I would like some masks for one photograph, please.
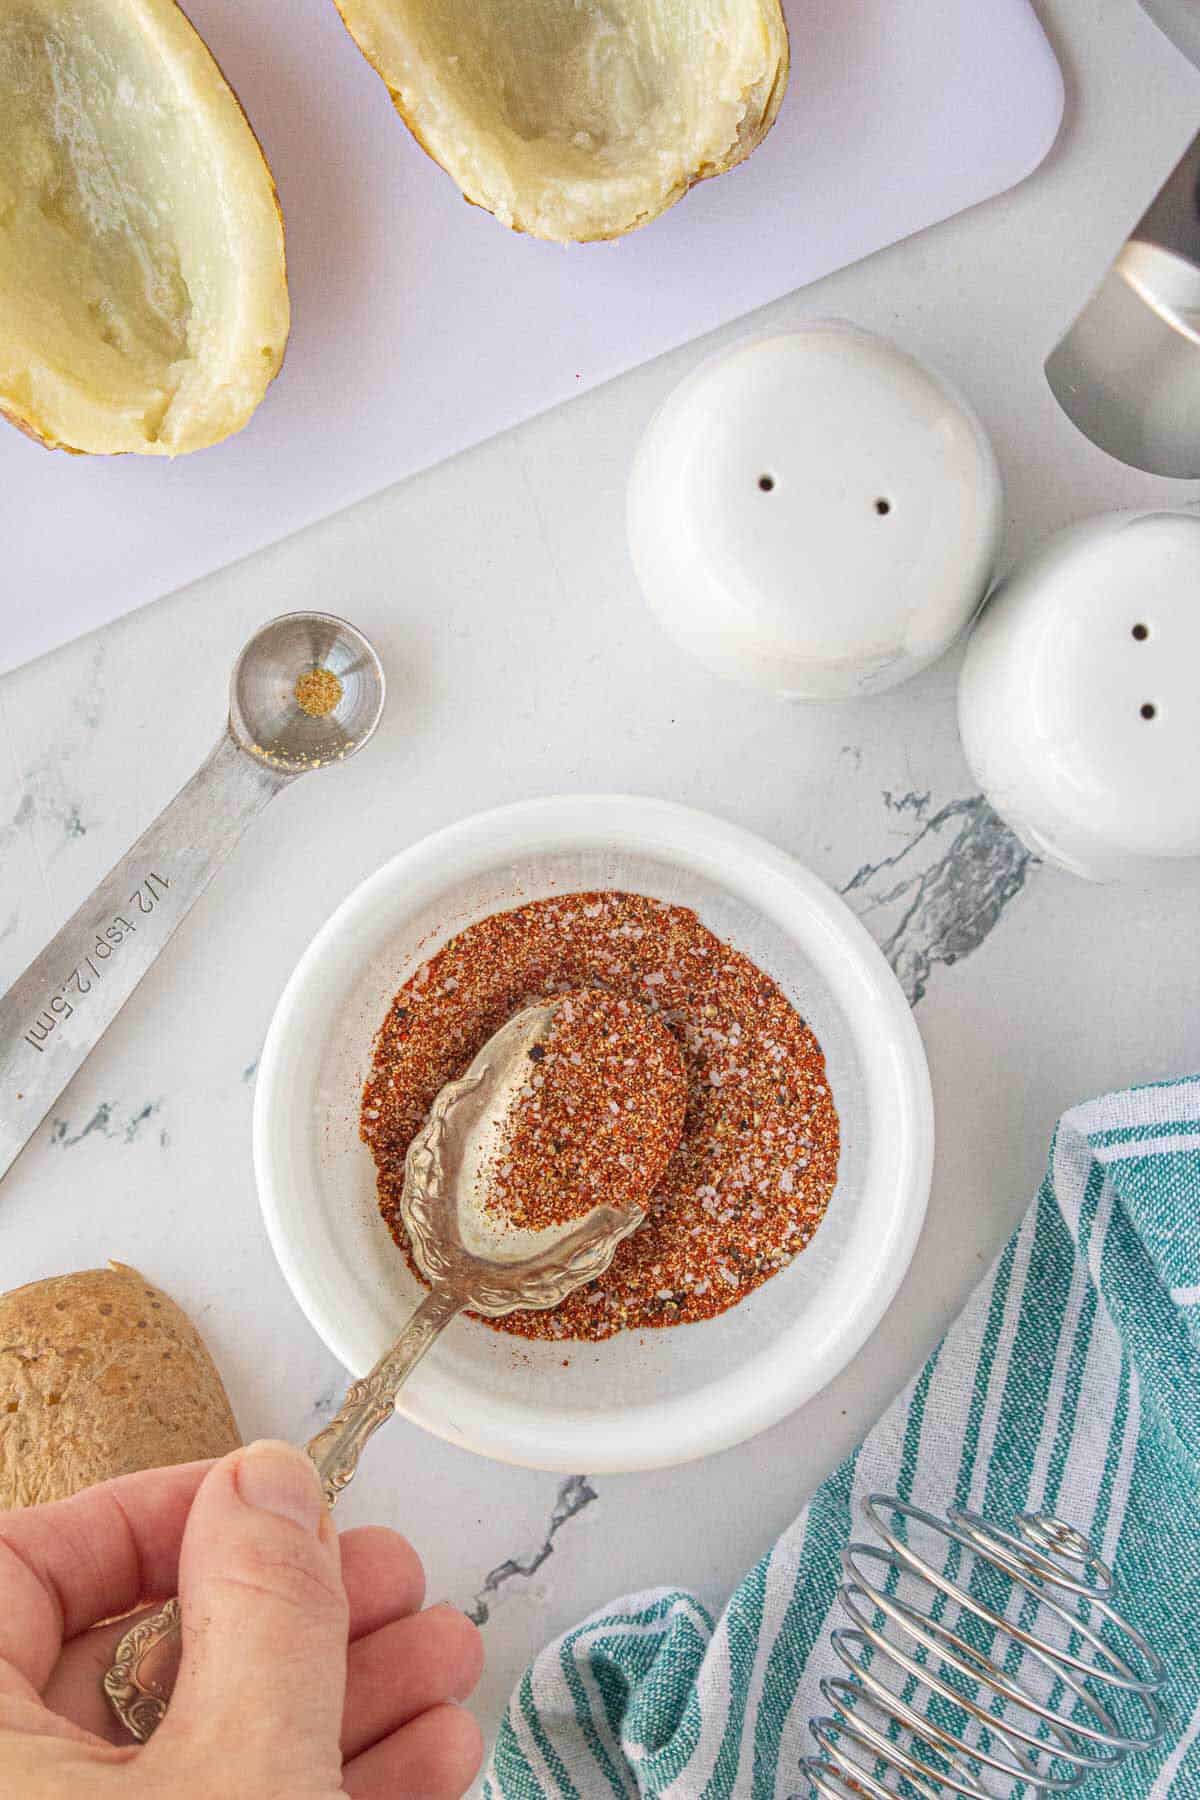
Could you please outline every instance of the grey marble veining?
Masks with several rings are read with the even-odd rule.
[[[123,1144],[134,1144],[143,1133],[150,1135],[150,1128],[162,1111],[162,1101],[150,1101],[135,1109],[126,1110],[111,1102],[98,1103],[87,1120],[77,1125],[71,1118],[53,1114],[48,1126],[49,1142],[56,1148],[70,1150],[82,1143],[94,1133]],[[156,1127],[160,1145],[164,1149],[169,1141],[165,1128],[161,1124]]]
[[[978,948],[999,922],[1009,904],[1021,893],[1035,859],[981,795],[951,802],[926,819],[930,795],[910,792],[897,799],[885,790],[884,801],[894,813],[911,813],[920,826],[905,848],[878,861],[864,863],[841,891],[878,939],[911,1004],[923,999],[934,966],[955,964]]]
[[[346,1377],[340,1371],[329,1382],[312,1403],[312,1412],[317,1423],[328,1421],[343,1397],[342,1391],[346,1384]]]
[[[24,791],[19,805],[6,830],[35,833],[47,847],[42,853],[54,858],[73,839],[85,837],[92,821],[93,796],[88,792],[87,763],[104,710],[103,675],[109,651],[102,635],[90,643],[81,680],[74,687],[70,711],[56,740],[22,763],[14,750],[14,759]],[[3,848],[4,834],[0,831],[0,852]],[[11,723],[8,736],[14,741]]]
[[[554,1553],[556,1538],[564,1526],[597,1501],[598,1496],[587,1475],[570,1475],[559,1483],[544,1537],[539,1545],[532,1550],[510,1556],[490,1570],[465,1610],[476,1625],[483,1626],[489,1621],[497,1594],[512,1580],[527,1580],[536,1574]]]

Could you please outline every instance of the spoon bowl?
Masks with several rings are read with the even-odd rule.
[[[534,1230],[490,1223],[478,1171],[484,1160],[497,1104],[501,1106],[514,1069],[528,1067],[529,1046],[545,1041],[556,1011],[555,1001],[526,1007],[496,1032],[460,1079],[444,1086],[408,1150],[401,1210],[416,1262],[431,1285],[453,1293],[469,1309],[492,1318],[520,1309],[545,1310],[559,1305],[575,1288],[600,1277],[610,1265],[620,1243],[644,1221],[644,1207],[598,1205],[576,1221]]]
[[[379,657],[363,634],[335,615],[305,610],[276,617],[260,629],[244,646],[233,669],[230,691],[230,732],[240,749],[278,773],[302,774],[348,758],[367,744],[381,720],[386,697],[386,681]],[[341,693],[326,714],[305,712],[297,696],[297,681],[312,670],[327,670],[338,682]]]

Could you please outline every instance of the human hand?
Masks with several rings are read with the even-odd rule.
[[[0,1795],[39,1800],[221,1800],[232,1794],[272,1800],[459,1800],[478,1770],[482,1749],[479,1728],[460,1706],[482,1672],[482,1644],[474,1625],[449,1606],[421,1612],[425,1577],[415,1552],[398,1534],[382,1529],[351,1530],[338,1540],[308,1457],[284,1444],[262,1442],[212,1464],[193,1464],[123,1477],[58,1503],[0,1515]],[[183,1607],[183,1655],[170,1709],[148,1745],[133,1746],[110,1710],[100,1684],[133,1607],[161,1601],[177,1590]]]

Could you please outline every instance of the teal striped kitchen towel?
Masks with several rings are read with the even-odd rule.
[[[1091,1800],[1200,1800],[1200,1077],[1111,1095],[1069,1111],[1056,1130],[1046,1179],[1026,1218],[937,1350],[857,1451],[827,1479],[790,1529],[742,1581],[717,1624],[687,1592],[655,1588],[607,1606],[541,1652],[509,1704],[484,1788],[489,1800],[651,1796],[674,1800],[804,1800],[810,1791],[801,1760],[813,1750],[806,1721],[828,1710],[817,1684],[842,1671],[829,1644],[843,1545],[862,1532],[860,1500],[872,1491],[899,1495],[936,1513],[955,1503],[1008,1523],[1025,1511],[1053,1511],[1086,1533],[1117,1575],[1119,1608],[1156,1648],[1173,1674],[1162,1695],[1169,1727],[1163,1744],[1073,1790]]]

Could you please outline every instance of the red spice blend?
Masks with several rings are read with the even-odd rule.
[[[487,1177],[487,1209],[514,1227],[534,1230],[580,1219],[602,1203],[619,1209],[646,1206],[678,1145],[686,1113],[687,1079],[679,1049],[666,1026],[639,1003],[601,989],[574,990],[557,1002],[545,1039],[531,1046],[529,1071],[509,1114]]]
[[[646,1220],[620,1247],[608,1272],[549,1313],[520,1312],[486,1322],[496,1329],[529,1338],[602,1340],[622,1329],[701,1321],[729,1308],[771,1277],[809,1243],[828,1205],[836,1180],[840,1144],[838,1119],[818,1041],[778,987],[749,958],[718,939],[691,910],[625,892],[564,895],[491,915],[454,937],[401,988],[380,1030],[362,1102],[361,1132],[376,1161],[380,1210],[400,1248],[409,1250],[399,1208],[407,1149],[442,1085],[461,1076],[488,1038],[523,1006],[575,989],[600,988],[656,1013],[680,1047],[689,1086],[681,1141],[654,1194]]]

